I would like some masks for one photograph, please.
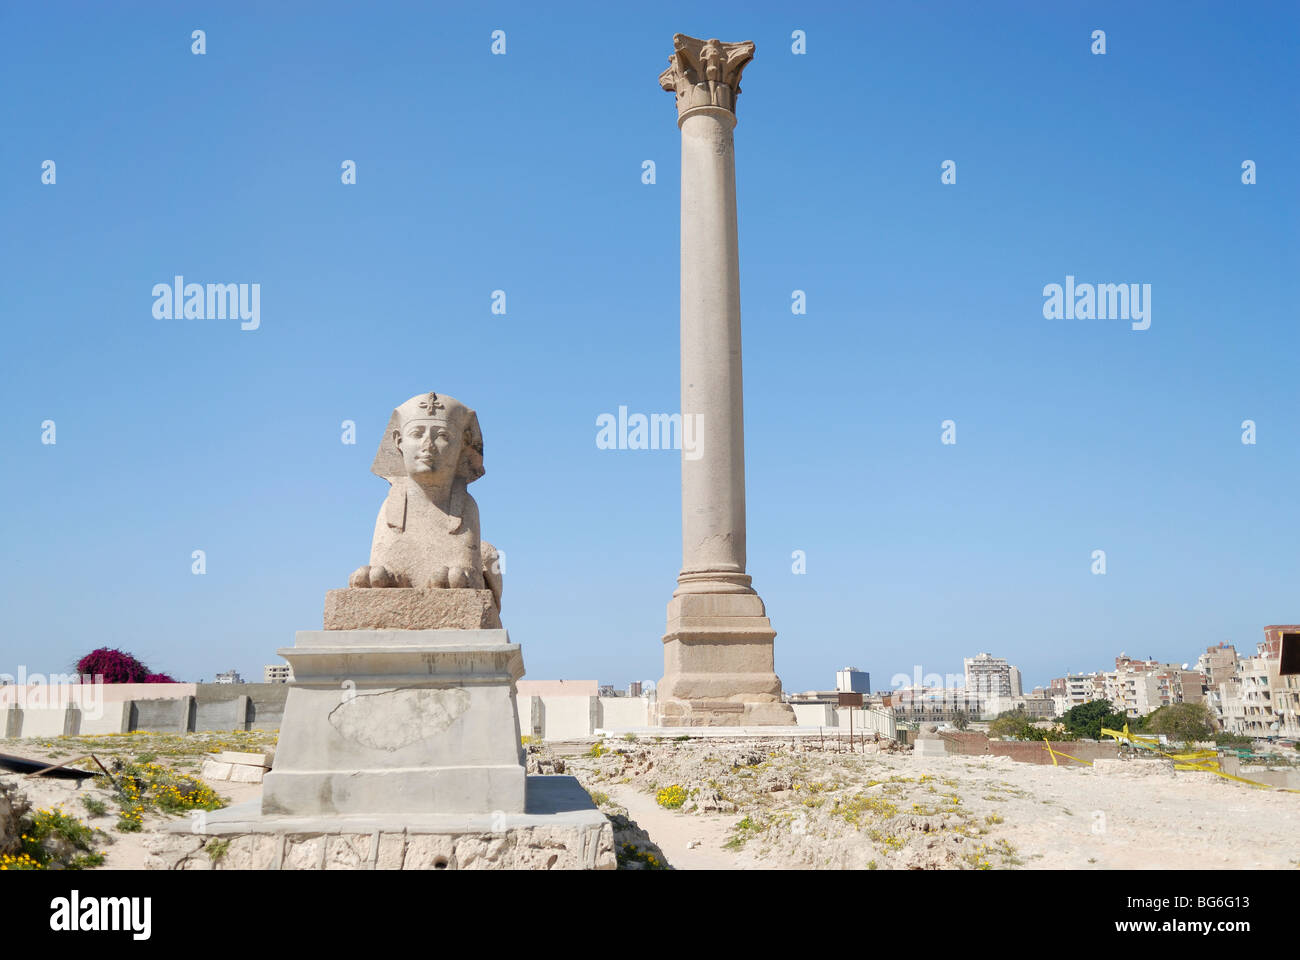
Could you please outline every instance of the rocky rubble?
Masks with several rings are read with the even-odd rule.
[[[656,796],[668,787],[680,787],[686,798],[679,809],[682,816],[723,814],[739,816],[726,846],[780,866],[917,869],[934,868],[984,869],[1019,864],[1014,848],[994,832],[1001,818],[973,810],[954,779],[912,772],[905,757],[891,754],[891,743],[862,743],[855,752],[815,741],[650,740],[600,742],[586,755],[568,758],[567,768],[596,796],[608,785],[625,785]]]
[[[20,823],[22,816],[28,811],[28,805],[21,794],[6,784],[0,782],[0,855],[14,855],[20,850]]]

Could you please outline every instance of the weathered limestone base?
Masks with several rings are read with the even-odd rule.
[[[773,641],[775,636],[761,599],[755,593],[686,593],[673,597],[668,606],[667,630],[664,637],[665,673],[657,689],[658,724],[662,726],[797,726],[793,708],[781,700],[781,682],[774,671]]]
[[[923,738],[916,741],[913,748],[913,757],[920,758],[947,757],[948,753],[946,743],[942,738]]]
[[[256,802],[209,813],[201,824],[203,833],[192,834],[190,822],[178,821],[168,833],[150,841],[146,869],[181,870],[248,870],[616,869],[612,826],[572,776],[528,777],[528,812],[520,814],[482,814],[465,816],[384,817],[291,817],[259,815]]]
[[[486,589],[347,588],[327,591],[323,618],[325,630],[370,630],[391,629],[414,630],[454,629],[501,629],[499,614],[491,591]]]
[[[264,778],[263,813],[288,816],[344,816],[521,813],[525,810],[525,774],[514,683],[524,673],[521,652],[503,630],[299,631],[295,646],[277,651],[291,663],[295,679],[289,692],[273,768]]]

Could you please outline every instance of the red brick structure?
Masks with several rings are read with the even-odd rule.
[[[981,755],[1008,756],[1020,762],[1051,764],[1052,760],[1044,742],[991,740],[982,733],[940,731],[941,735],[946,742],[949,754],[975,756]],[[1117,745],[1113,743],[1093,741],[1071,741],[1067,742],[1051,742],[1052,750],[1081,760],[1092,761],[1098,759],[1117,759],[1119,755]],[[1070,759],[1058,757],[1058,764],[1073,764]]]

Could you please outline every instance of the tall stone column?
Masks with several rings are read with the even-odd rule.
[[[657,690],[661,725],[723,725],[794,724],[793,708],[781,701],[781,682],[774,672],[773,647],[775,633],[746,572],[744,443],[739,272],[733,132],[740,74],[753,56],[754,44],[707,41],[676,34],[669,68],[659,77],[662,88],[675,92],[682,146],[681,219],[681,366],[683,565],[667,614],[664,676]]]

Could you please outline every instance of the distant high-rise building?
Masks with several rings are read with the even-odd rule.
[[[846,667],[836,673],[836,692],[851,692],[867,694],[871,694],[870,683],[870,674],[853,667]]]
[[[1004,697],[1017,696],[1021,694],[1020,672],[1003,658],[994,657],[987,653],[980,653],[975,658],[964,658],[965,676],[965,686],[968,691],[982,695]]]
[[[642,696],[642,683],[639,681],[634,681],[629,684],[627,692],[627,696],[632,697],[638,697]]]
[[[232,670],[217,674],[214,682],[218,684],[243,684],[245,682],[238,672],[232,669]]]

